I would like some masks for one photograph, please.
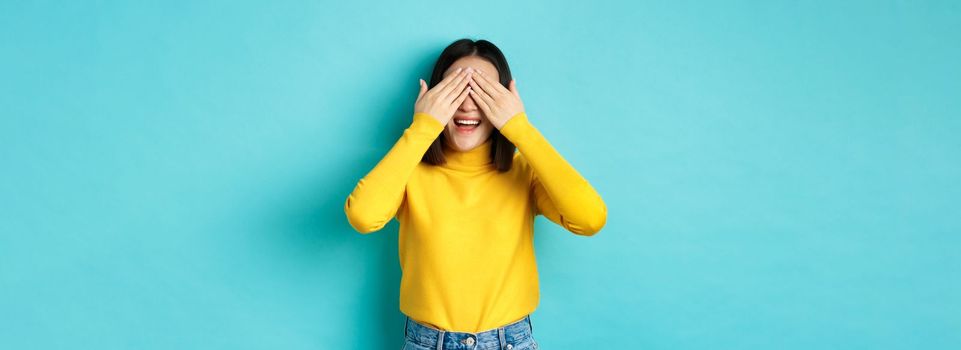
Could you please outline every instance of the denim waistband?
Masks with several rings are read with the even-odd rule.
[[[525,345],[531,341],[532,327],[529,314],[522,319],[506,325],[478,333],[446,331],[434,328],[406,317],[405,336],[407,340],[427,348],[440,350],[457,349],[485,350],[489,349],[506,350]]]

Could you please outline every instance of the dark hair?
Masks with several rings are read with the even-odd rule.
[[[443,79],[443,74],[454,62],[463,57],[470,56],[477,56],[485,59],[494,65],[498,72],[500,83],[507,88],[512,78],[510,70],[504,55],[494,44],[486,40],[474,40],[464,38],[453,42],[444,49],[435,63],[428,88],[432,88]],[[491,155],[492,161],[499,172],[505,172],[511,169],[516,146],[495,128],[492,132]],[[446,163],[442,146],[446,136],[442,132],[428,148],[422,160],[432,165],[438,165]]]

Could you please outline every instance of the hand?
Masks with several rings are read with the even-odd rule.
[[[428,91],[427,84],[422,78],[420,81],[421,88],[415,104],[414,113],[424,113],[428,114],[442,124],[446,125],[453,116],[454,113],[468,96],[470,88],[465,89],[471,73],[459,68],[446,77],[433,88]]]
[[[492,77],[488,77],[478,70],[473,79],[470,79],[470,87],[474,89],[469,92],[470,96],[481,109],[489,121],[499,130],[510,119],[514,116],[525,111],[517,90],[515,81],[512,79],[509,85],[509,89],[504,87]]]

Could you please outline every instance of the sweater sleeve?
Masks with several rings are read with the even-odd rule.
[[[588,236],[596,234],[606,224],[607,208],[601,197],[595,190],[550,144],[543,136],[528,120],[526,113],[522,112],[512,117],[499,131],[515,144],[532,168],[534,173],[531,183],[532,196],[538,213],[573,233]]]
[[[406,185],[416,167],[421,161],[426,151],[445,126],[426,113],[415,113],[411,125],[405,130],[400,138],[372,170],[358,182],[345,201],[344,209],[349,223],[356,231],[365,234],[380,230],[395,216],[405,197]]]

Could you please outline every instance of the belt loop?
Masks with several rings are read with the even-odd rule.
[[[530,315],[528,315],[525,317],[529,326],[531,334],[533,335],[533,332],[532,323],[530,319]]]
[[[499,345],[499,349],[503,350],[505,347],[506,342],[505,333],[505,328],[503,327],[499,327],[498,329]]]
[[[444,330],[440,330],[438,334],[438,339],[436,349],[439,350],[443,350],[444,338],[445,331]]]
[[[405,337],[406,337],[408,333],[408,329],[410,321],[410,318],[406,316],[405,315],[406,320],[405,321],[405,328],[404,333]]]

